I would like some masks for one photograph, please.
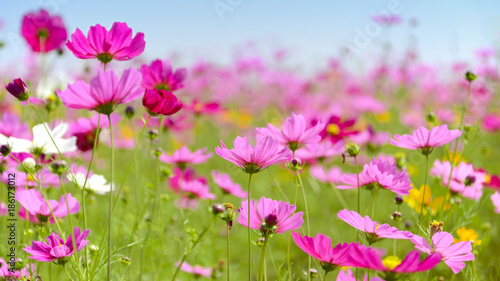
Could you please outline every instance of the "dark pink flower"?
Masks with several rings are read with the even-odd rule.
[[[486,131],[493,133],[498,131],[499,129],[500,131],[500,116],[493,114],[489,114],[485,116],[483,120],[483,126]]]
[[[99,113],[95,113],[91,118],[80,118],[74,123],[70,124],[68,135],[75,136],[77,140],[76,139],[76,144],[79,150],[83,152],[89,151],[93,148],[95,136],[97,132],[98,125]],[[103,128],[109,128],[109,123],[108,118],[101,116],[99,132],[101,132]],[[111,114],[111,122],[113,126],[120,121],[121,117],[119,115]]]
[[[58,48],[67,40],[67,32],[61,17],[57,16],[51,16],[46,10],[42,9],[35,13],[29,13],[24,16],[22,22],[22,34],[34,52],[38,52],[45,53]]]
[[[158,89],[146,89],[145,93],[142,100],[143,105],[145,106],[150,113],[158,115],[171,115],[177,113],[183,106],[182,104],[172,92],[168,92],[164,90]]]
[[[465,241],[454,243],[454,238],[450,233],[444,232],[437,232],[431,237],[432,246],[428,243],[426,239],[417,235],[413,235],[411,241],[415,244],[415,248],[430,255],[434,255],[437,254],[444,263],[456,274],[460,272],[465,266],[464,261],[469,261],[474,260],[475,256],[472,252],[472,245],[471,241]]]
[[[28,258],[43,262],[55,262],[58,264],[64,264],[68,261],[68,257],[72,256],[77,251],[83,249],[88,242],[86,239],[90,231],[85,229],[82,233],[79,227],[75,227],[73,234],[68,237],[66,242],[55,233],[50,234],[47,238],[47,243],[39,241],[33,241],[31,247],[25,245],[24,251],[25,251],[32,255]],[[73,241],[73,236],[74,238],[74,244]]]
[[[70,85],[63,91],[57,90],[58,95],[66,106],[72,108],[94,110],[100,113],[108,115],[112,113],[118,104],[125,103],[138,98],[143,94],[143,90],[140,85],[141,81],[141,73],[131,67],[131,68],[124,71],[121,78],[117,76],[113,70],[99,71],[97,77],[93,78],[88,85],[80,80]]]
[[[250,214],[250,229],[259,229],[262,235],[267,235],[277,233],[283,233],[289,230],[299,229],[303,223],[302,212],[298,212],[294,214],[296,207],[295,205],[291,205],[286,202],[273,200],[268,198],[263,197],[259,200],[257,208],[255,205],[255,201],[251,201],[250,208],[250,212],[248,209],[248,201],[244,201],[239,209],[240,215],[237,221],[243,226],[248,227],[248,217]]]
[[[26,101],[30,98],[30,93],[28,88],[24,81],[20,78],[17,78],[10,83],[5,86],[6,90],[13,96],[20,101]]]
[[[224,193],[231,194],[237,197],[243,198],[247,198],[248,193],[242,189],[241,185],[233,182],[230,177],[229,174],[221,173],[217,170],[213,170],[212,172],[212,176],[216,184],[222,189]]]
[[[82,59],[87,59],[96,58],[103,63],[107,63],[114,59],[120,61],[129,60],[140,55],[144,50],[145,47],[144,34],[139,32],[132,39],[132,29],[128,27],[126,23],[119,22],[115,22],[108,33],[105,27],[98,24],[90,28],[86,38],[81,30],[77,28],[75,32],[71,36],[71,41],[66,42],[66,45],[70,51],[72,51],[75,56]]]
[[[187,75],[187,70],[184,68],[179,68],[174,72],[172,68],[171,62],[168,60],[163,61],[161,60],[154,60],[149,66],[145,64],[141,66],[140,70],[143,76],[142,85],[145,89],[159,89],[164,90],[168,92],[172,92],[183,87],[183,83]]]
[[[267,136],[257,141],[256,147],[250,145],[246,137],[243,138],[237,137],[234,142],[235,149],[227,149],[225,145],[221,140],[221,147],[216,147],[215,150],[218,155],[227,160],[233,163],[242,169],[247,173],[257,173],[270,166],[290,159],[291,153],[288,148],[280,149],[278,141],[269,136]]]
[[[334,143],[339,141],[345,138],[359,133],[354,127],[356,120],[354,119],[350,119],[343,122],[340,117],[336,116],[331,116],[327,122],[325,127],[320,134],[323,139],[328,138]]]
[[[370,245],[381,240],[381,238],[400,239],[410,239],[412,235],[409,231],[400,231],[396,228],[392,227],[388,224],[380,224],[376,221],[372,221],[369,216],[362,217],[360,214],[354,211],[349,211],[345,209],[338,212],[337,216],[345,222],[357,229],[364,232],[366,238]]]

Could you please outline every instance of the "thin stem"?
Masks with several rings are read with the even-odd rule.
[[[326,281],[327,274],[330,272],[325,270],[325,272],[323,280]]]
[[[230,279],[230,247],[229,230],[230,230],[229,226],[229,222],[227,222],[226,225],[226,230],[227,236],[226,234],[227,242],[227,281],[231,280]]]
[[[360,211],[360,187],[359,174],[359,170],[356,156],[354,156],[355,164],[356,168],[357,182],[357,208],[358,214]],[[359,275],[359,270],[360,269],[356,268],[356,279],[358,279]],[[359,231],[357,231],[356,234],[356,241],[359,242]],[[325,274],[325,281],[326,279],[326,272]],[[372,195],[372,199],[373,201],[373,197]]]
[[[110,131],[111,151],[111,162],[110,166],[111,170],[110,189],[109,194],[108,227],[108,245],[107,262],[108,260],[107,269],[107,280],[110,281],[111,279],[111,236],[112,214],[112,208],[113,198],[112,194],[114,181],[114,146],[113,131],[112,124],[110,116],[110,114],[107,114],[108,118]]]
[[[310,222],[309,218],[308,207],[305,190],[302,180],[301,176],[298,170],[294,172],[298,180],[301,187],[304,203],[305,212],[306,216],[307,228],[307,234],[310,238]],[[311,268],[311,257],[312,256],[308,255],[308,270],[312,269]],[[311,277],[309,273],[308,275],[308,280],[310,281],[311,279]]]
[[[263,280],[263,274],[265,263],[265,257],[266,249],[268,242],[268,236],[266,235],[264,239],[264,242],[261,255],[259,270],[259,281]]]
[[[65,272],[68,277],[71,281],[74,281],[69,274],[67,270],[66,266],[63,266]]]
[[[421,208],[419,217],[418,226],[420,226],[422,214],[423,214],[424,205],[426,188],[427,184],[428,173],[429,173],[428,169],[429,159],[428,154],[426,154],[426,167],[425,171],[424,188],[423,195],[421,203]],[[418,227],[417,232],[417,236],[419,233],[420,227]]]
[[[348,205],[344,198],[340,192],[336,187],[334,183],[328,180],[328,178],[326,178],[327,184],[331,186],[335,193],[343,208],[348,209]],[[327,169],[322,160],[321,165],[321,166],[326,177],[327,177],[328,170]]]
[[[172,281],[174,281],[182,265],[186,259],[189,254],[190,254],[191,250],[195,248],[195,247],[200,241],[212,225],[215,220],[217,217],[218,216],[213,216],[209,224],[198,237],[193,244],[189,249],[186,249],[186,251],[184,255],[178,265],[174,274],[172,278]]]
[[[249,177],[247,189],[248,191],[247,197],[248,223],[247,227],[248,229],[248,273],[249,279],[247,280],[251,281],[251,230],[250,226],[251,214],[251,204],[250,200],[251,194],[251,183],[252,173],[249,173]]]

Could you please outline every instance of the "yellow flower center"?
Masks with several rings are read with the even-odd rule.
[[[391,270],[395,268],[396,267],[401,264],[401,260],[396,256],[388,256],[382,260],[383,264],[387,269]]]
[[[329,124],[326,128],[327,133],[330,135],[334,135],[334,136],[339,134],[340,133],[340,129],[338,125],[336,124]]]

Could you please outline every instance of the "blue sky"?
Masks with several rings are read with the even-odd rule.
[[[424,61],[436,64],[462,60],[472,60],[474,51],[479,48],[498,45],[500,37],[500,0],[476,1],[427,0],[341,1],[331,0],[301,1],[279,0],[235,0],[113,1],[41,0],[37,1],[10,1],[3,3],[0,16],[4,23],[0,36],[8,45],[0,53],[2,61],[21,57],[27,50],[19,34],[21,18],[24,13],[46,7],[49,11],[62,15],[70,34],[78,27],[86,33],[89,27],[98,23],[109,28],[114,21],[125,21],[133,30],[145,33],[146,45],[145,58],[164,58],[175,52],[181,55],[188,62],[200,58],[223,63],[229,61],[234,55],[237,48],[251,49],[246,43],[255,42],[259,51],[264,53],[281,48],[289,49],[294,60],[304,64],[323,65],[326,58],[338,55],[341,47],[353,42],[358,30],[364,30],[371,20],[371,15],[388,10],[390,6],[396,6],[405,23],[390,30],[390,39],[396,50],[403,51],[408,44],[409,28],[407,23],[410,18],[416,18],[419,23],[414,32],[418,39],[417,47]],[[389,39],[389,31],[383,30],[369,38],[369,42],[360,54],[362,58],[371,56],[383,40]],[[217,12],[216,6],[227,10]]]

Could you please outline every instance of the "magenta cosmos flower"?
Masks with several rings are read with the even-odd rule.
[[[187,164],[198,164],[206,162],[211,156],[212,158],[212,153],[208,152],[206,148],[204,148],[191,152],[187,146],[183,146],[183,147],[175,151],[170,155],[163,153],[159,158],[161,161],[169,164],[173,164],[177,166],[182,169],[186,167]]]
[[[333,248],[332,243],[330,238],[320,233],[319,233],[314,237],[302,236],[300,233],[292,232],[294,241],[299,248],[306,253],[319,261],[323,269],[327,272],[332,271],[340,267],[346,266],[350,266],[349,257],[352,246],[358,244],[348,244],[346,243],[342,244],[340,243]]]
[[[356,119],[351,119],[344,121],[339,117],[335,116],[331,116],[326,124],[325,128],[321,131],[320,136],[321,134],[322,139],[328,138],[333,143],[337,142],[341,140],[350,136],[355,135],[359,133],[354,127],[355,123],[356,123]]]
[[[363,217],[358,213],[354,211],[349,211],[345,209],[338,212],[337,216],[345,222],[357,229],[364,232],[367,240],[370,245],[381,240],[382,238],[399,239],[410,239],[412,235],[411,232],[405,231],[400,231],[396,228],[392,227],[388,224],[380,224],[376,221],[372,221],[368,216]]]
[[[316,143],[320,141],[322,137],[318,134],[325,128],[325,123],[318,121],[317,124],[309,128],[306,128],[306,122],[303,116],[292,113],[292,117],[287,117],[283,125],[281,130],[270,124],[263,128],[257,128],[257,136],[260,137],[270,136],[279,141],[280,145],[289,147],[293,152],[303,145],[310,143]]]
[[[35,216],[41,223],[47,222],[49,218],[52,218],[52,214],[46,202],[41,193],[37,190],[33,189],[27,190],[20,190],[16,192],[15,198],[21,205],[24,208],[29,212],[29,215]],[[68,215],[68,208],[71,215],[79,211],[80,207],[79,202],[70,194],[66,194],[66,197],[62,196],[59,201],[52,200],[48,200],[55,217],[64,217]],[[67,200],[68,205],[65,204]]]
[[[234,142],[235,149],[227,149],[225,145],[221,140],[221,147],[216,147],[215,150],[219,156],[233,163],[239,167],[244,171],[251,174],[259,172],[268,167],[274,164],[276,164],[291,158],[291,154],[289,148],[280,148],[278,141],[269,136],[266,136],[257,141],[256,147],[250,145],[246,137],[243,138],[237,137]]]
[[[229,174],[221,173],[217,170],[213,170],[211,174],[216,184],[222,189],[225,194],[229,194],[233,195],[237,197],[243,198],[247,197],[248,193],[242,189],[241,185],[233,182],[230,177]]]
[[[141,81],[141,75],[139,71],[135,70],[132,67],[124,71],[121,78],[116,75],[114,71],[110,70],[104,71],[99,71],[97,77],[93,78],[88,85],[80,80],[70,85],[63,91],[57,90],[58,95],[66,106],[72,108],[94,110],[100,113],[108,115],[112,113],[118,104],[128,102],[138,98],[143,94],[143,90],[140,85]]]
[[[42,9],[34,13],[29,13],[24,16],[21,27],[22,35],[30,46],[34,52],[38,52],[45,53],[60,47],[67,39],[67,32],[61,17],[57,16],[51,16],[46,10]]]
[[[268,198],[263,197],[259,200],[257,208],[255,206],[255,201],[251,201],[250,208],[250,212],[248,210],[248,201],[242,202],[242,206],[237,210],[241,213],[237,221],[243,226],[248,227],[248,217],[250,213],[250,228],[259,230],[263,236],[272,235],[276,233],[283,233],[289,230],[299,229],[303,223],[302,212],[298,212],[294,214],[296,207],[295,205],[291,205],[286,202],[273,200]]]
[[[359,186],[371,190],[379,188],[387,189],[400,195],[408,195],[412,188],[409,174],[405,171],[398,172],[396,164],[382,159],[375,160],[375,156],[370,164],[365,164],[363,170],[359,175]],[[347,185],[338,185],[337,188],[342,189],[348,189],[357,188],[357,174],[344,174],[340,180]]]
[[[30,95],[29,89],[25,83],[21,78],[16,78],[18,79],[15,79],[10,83],[5,86],[5,89],[13,96],[20,101],[26,101],[29,99]]]
[[[446,124],[436,127],[432,128],[430,131],[424,127],[421,127],[415,131],[414,131],[412,135],[394,135],[394,139],[390,139],[390,144],[399,147],[414,150],[420,149],[423,154],[430,154],[434,148],[451,142],[463,134],[460,130],[449,130]]]
[[[426,239],[417,235],[413,235],[411,241],[415,244],[415,248],[430,255],[438,254],[441,260],[456,274],[460,272],[465,266],[464,261],[469,261],[474,260],[475,256],[472,252],[472,245],[471,241],[465,241],[454,243],[454,238],[450,233],[444,232],[437,232],[431,237],[432,246],[428,243]]]
[[[430,270],[436,266],[440,261],[441,258],[439,254],[432,254],[422,261],[420,259],[420,251],[413,251],[408,254],[402,262],[397,256],[388,256],[382,259],[380,255],[380,251],[371,248],[353,247],[350,253],[350,260],[353,267],[360,267],[383,272],[381,277],[385,280],[390,281],[398,279],[398,274],[412,273]]]
[[[85,152],[93,149],[95,136],[97,132],[99,120],[99,113],[95,113],[91,118],[80,118],[74,123],[70,124],[68,134],[76,137],[76,145],[80,151]],[[107,118],[101,117],[99,129],[100,134],[104,128],[109,128],[109,122]],[[111,122],[113,126],[120,121],[121,117],[119,115],[111,114]]]
[[[203,277],[211,278],[212,276],[213,268],[203,267],[202,267],[198,265],[193,266],[187,263],[188,262],[183,262],[180,268],[183,271],[192,274],[196,277],[205,276]],[[180,262],[176,262],[176,266],[178,266]]]
[[[143,97],[142,102],[150,114],[155,115],[172,115],[176,113],[183,107],[182,102],[178,101],[177,97],[170,92],[160,89],[146,89]]]
[[[126,23],[119,22],[115,22],[108,33],[105,27],[98,24],[90,28],[86,38],[81,30],[77,28],[75,32],[71,36],[71,40],[66,43],[67,48],[78,58],[87,59],[96,58],[103,63],[107,63],[114,59],[120,61],[129,60],[140,55],[144,51],[145,47],[144,34],[139,32],[132,39],[132,29],[128,27]]]
[[[79,227],[75,227],[73,234],[67,238],[66,242],[55,233],[50,234],[46,239],[48,243],[37,241],[33,241],[31,247],[26,246],[23,250],[32,255],[28,258],[43,262],[55,262],[58,264],[64,264],[68,261],[68,257],[72,256],[77,251],[83,249],[88,242],[86,239],[90,231],[85,229],[82,233]],[[72,239],[74,236],[74,246]]]
[[[171,92],[181,88],[184,86],[183,83],[186,78],[187,74],[187,70],[184,68],[179,68],[174,72],[170,61],[168,60],[163,61],[158,59],[152,62],[149,66],[145,64],[141,66],[140,70],[143,76],[142,85],[145,89],[159,89]]]

